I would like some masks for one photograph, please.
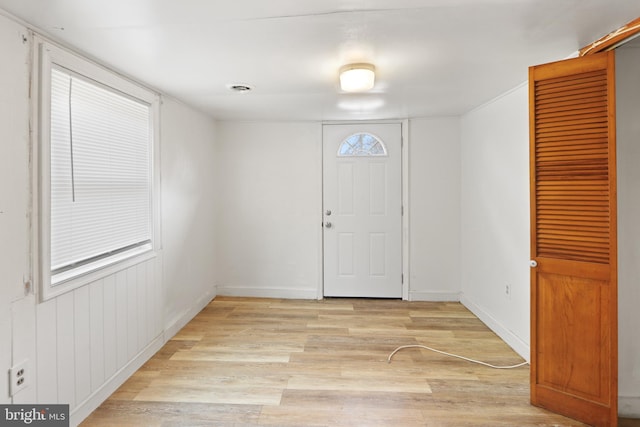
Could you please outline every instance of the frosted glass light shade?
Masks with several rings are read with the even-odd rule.
[[[340,86],[343,91],[348,92],[362,92],[367,91],[373,88],[375,81],[375,68],[372,64],[359,63],[357,64],[349,64],[340,68]]]

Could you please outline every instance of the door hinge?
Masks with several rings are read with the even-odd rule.
[[[404,207],[402,204],[401,209],[401,216],[404,216]]]
[[[404,284],[404,275],[402,272],[401,277],[401,284]]]

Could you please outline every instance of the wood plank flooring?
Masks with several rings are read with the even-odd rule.
[[[403,349],[387,364],[387,356],[401,345],[422,344],[496,364],[511,365],[523,360],[460,303],[407,302],[390,300],[329,299],[317,301],[217,297],[89,417],[81,426],[459,426],[578,426],[582,424],[529,405],[529,366],[508,370],[495,370],[419,349]]]

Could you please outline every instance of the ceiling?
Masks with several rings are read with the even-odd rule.
[[[565,58],[591,42],[640,16],[640,0],[217,0],[0,0],[0,7],[49,35],[148,85],[222,120],[351,120],[460,115],[527,80],[527,66]],[[338,85],[338,68],[351,62],[371,62],[378,68],[375,89],[365,94],[341,94]],[[255,89],[248,93],[232,93],[226,86],[235,83],[251,84]]]

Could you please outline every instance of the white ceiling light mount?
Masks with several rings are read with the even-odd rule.
[[[355,63],[351,64],[347,64],[340,68],[340,86],[343,91],[348,92],[364,92],[373,88],[375,81],[375,69],[374,65],[366,63]]]

